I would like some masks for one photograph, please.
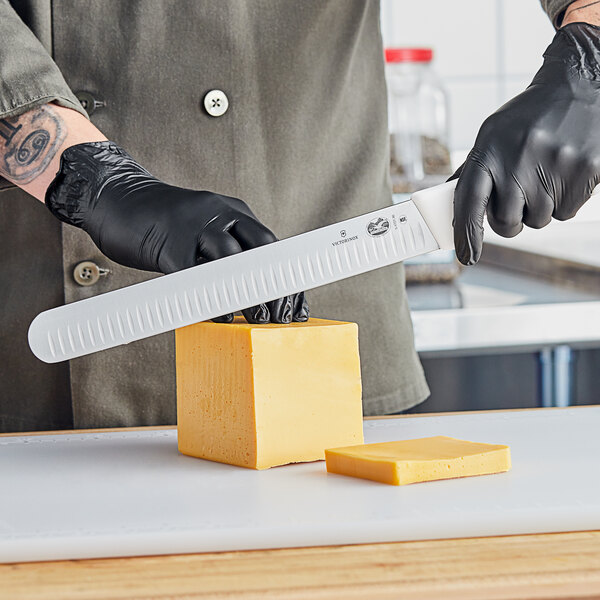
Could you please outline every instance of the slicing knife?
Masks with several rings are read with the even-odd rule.
[[[135,341],[306,290],[314,288],[439,249],[453,249],[452,206],[456,180],[414,193],[410,200],[247,251],[137,284],[42,312],[31,323],[28,335],[30,348],[40,360],[50,363],[59,362]]]

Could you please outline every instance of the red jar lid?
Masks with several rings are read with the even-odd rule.
[[[433,50],[430,48],[385,48],[385,59],[387,63],[412,62],[431,62],[433,57]]]

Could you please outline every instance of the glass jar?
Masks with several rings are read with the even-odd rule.
[[[390,162],[393,190],[394,194],[406,194],[444,182],[452,172],[448,140],[448,106],[447,95],[440,81],[431,67],[434,52],[429,48],[387,48],[385,52],[388,95],[388,113],[390,137]]]

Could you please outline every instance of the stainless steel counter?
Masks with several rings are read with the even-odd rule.
[[[489,351],[528,351],[563,344],[581,347],[600,346],[600,295],[568,285],[562,285],[485,264],[463,269],[461,274],[453,283],[432,285],[418,284],[407,287],[415,331],[415,344],[420,354],[453,355]]]
[[[432,285],[416,284],[407,287],[415,333],[415,345],[422,359],[455,359],[459,357],[472,357],[475,361],[485,355],[498,355],[498,360],[486,363],[487,370],[502,369],[504,379],[523,377],[503,357],[517,353],[535,355],[528,368],[539,371],[529,377],[529,388],[535,388],[536,404],[542,406],[565,406],[573,403],[574,373],[573,350],[600,348],[600,278],[597,292],[591,289],[588,281],[583,289],[567,281],[563,284],[556,281],[482,263],[474,267],[466,268],[453,283]],[[457,368],[445,369],[445,379],[453,378]],[[490,387],[502,385],[502,377],[496,384],[490,371]],[[455,381],[436,386],[441,389],[453,387]],[[463,372],[463,386],[470,385],[470,377],[465,377]],[[464,390],[464,397],[475,395],[473,390]],[[483,405],[479,408],[497,408],[492,406]],[[468,372],[470,368],[462,365],[464,371]],[[457,410],[457,404],[447,408]],[[435,405],[436,410],[445,408]]]

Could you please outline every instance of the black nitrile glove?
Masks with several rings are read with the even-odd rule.
[[[194,191],[169,185],[157,179],[137,163],[122,149],[111,142],[92,142],[69,147],[62,153],[59,172],[47,190],[45,201],[52,213],[61,220],[85,230],[103,253],[117,263],[142,270],[170,273],[276,241],[274,234],[260,222],[242,200],[205,191]],[[243,313],[247,321],[254,323],[304,321],[308,320],[308,308],[302,293],[247,309]],[[230,322],[234,316],[226,315],[218,321]]]
[[[454,232],[457,257],[465,265],[475,264],[480,258],[483,240],[483,222],[486,211],[490,227],[501,236],[514,237],[526,225],[533,228],[545,227],[553,217],[559,220],[570,219],[589,198],[600,177],[600,27],[574,22],[558,31],[544,55],[544,63],[527,89],[506,104],[484,122],[467,160],[454,177],[460,175],[454,199]]]

